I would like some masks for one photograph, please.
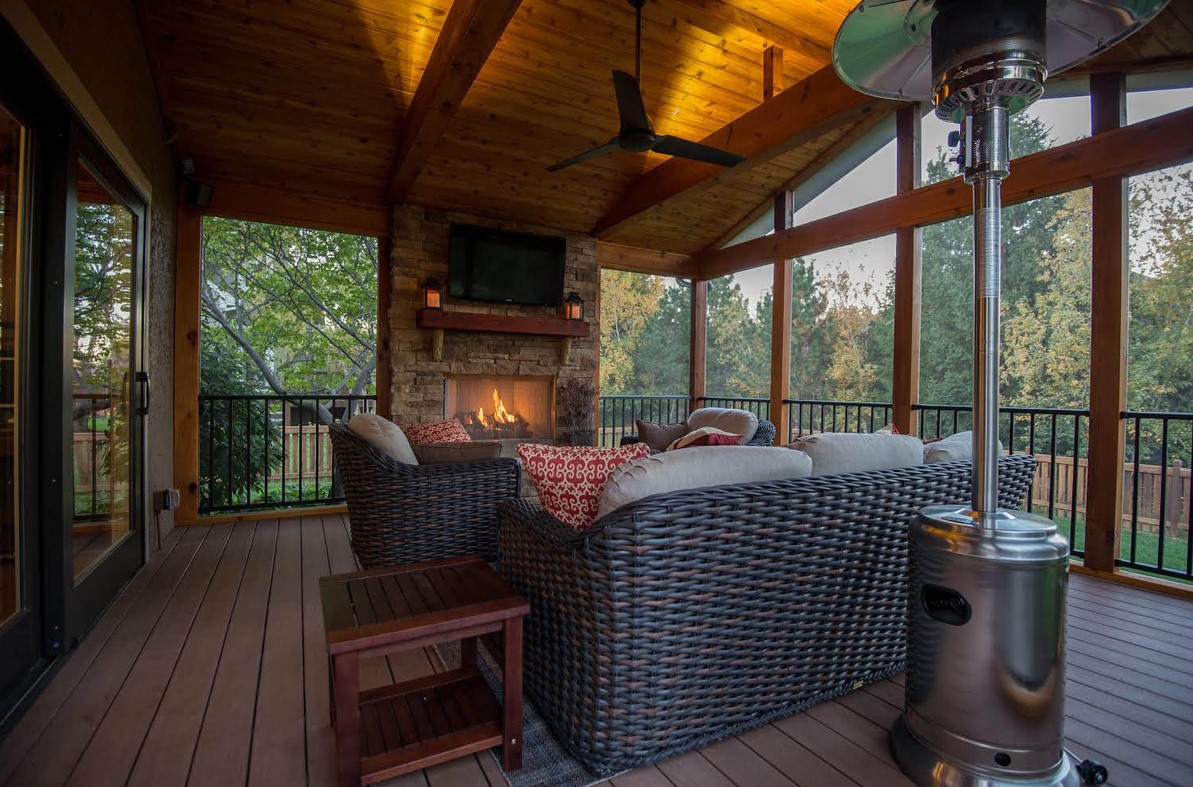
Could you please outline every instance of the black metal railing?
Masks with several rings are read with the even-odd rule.
[[[885,402],[785,399],[784,403],[788,412],[788,429],[787,444],[799,436],[817,432],[865,432],[872,433],[889,425],[892,418],[892,404]]]
[[[1066,530],[1072,553],[1077,556],[1084,556],[1088,467],[1087,458],[1089,411],[1081,409],[1005,406],[1000,408],[999,440],[1005,453],[1032,453],[1039,464],[1025,506],[1027,510],[1047,517]],[[926,441],[972,429],[972,406],[915,404],[912,408],[918,412],[918,435]]]
[[[690,410],[690,400],[688,396],[668,395],[646,396],[604,396],[599,398],[598,429],[598,446],[618,446],[623,436],[636,433],[636,420],[660,423],[673,423],[685,420]]]
[[[1125,455],[1123,495],[1123,526],[1120,531],[1120,555],[1116,562],[1120,566],[1177,579],[1193,580],[1193,540],[1190,536],[1193,513],[1190,467],[1193,463],[1193,413],[1176,413],[1128,411],[1122,414],[1125,428]]]
[[[375,411],[376,396],[280,395],[204,395],[199,396],[199,514],[207,514],[333,504],[343,500],[327,426],[330,422],[344,422],[357,413]]]
[[[699,407],[714,407],[746,410],[751,412],[760,420],[770,420],[770,401],[764,398],[707,396],[699,399]]]

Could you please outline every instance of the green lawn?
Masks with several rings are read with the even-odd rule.
[[[1159,538],[1157,533],[1140,532],[1136,535],[1135,548],[1135,570],[1148,573],[1145,568],[1158,566]],[[1178,538],[1165,537],[1164,550],[1164,567],[1171,570],[1185,571],[1187,564],[1188,533],[1181,533]],[[1075,524],[1074,535],[1071,545],[1074,549],[1083,550],[1085,542],[1085,522],[1083,518],[1078,517]],[[1120,559],[1131,560],[1131,536],[1129,527],[1123,526],[1120,537]],[[1055,519],[1062,535],[1068,538],[1070,525],[1068,518],[1058,515]]]

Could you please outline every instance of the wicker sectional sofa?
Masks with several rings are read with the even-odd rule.
[[[653,495],[610,512],[583,533],[576,533],[537,507],[517,499],[500,503],[499,562],[502,575],[530,601],[532,613],[527,620],[525,677],[527,693],[562,744],[594,773],[606,774],[659,760],[787,715],[893,673],[904,667],[907,517],[925,505],[968,501],[971,469],[969,461],[868,472],[705,488]],[[1021,506],[1036,468],[1032,456],[1016,455],[1000,459],[1000,503],[1007,507]]]

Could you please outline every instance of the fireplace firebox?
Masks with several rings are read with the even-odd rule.
[[[554,436],[554,400],[555,380],[553,376],[517,376],[452,374],[445,377],[444,416],[458,418],[473,439],[526,440],[552,440]]]

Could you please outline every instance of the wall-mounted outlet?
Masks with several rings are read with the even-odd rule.
[[[159,498],[159,510],[167,511],[177,509],[180,504],[180,491],[175,488],[169,488],[162,491]]]

